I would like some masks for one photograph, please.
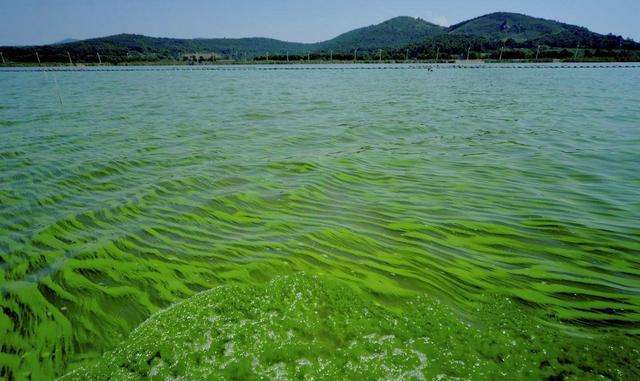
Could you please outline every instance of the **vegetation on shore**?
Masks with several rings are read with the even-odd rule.
[[[190,39],[158,38],[139,35],[123,34],[101,38],[35,47],[0,47],[6,66],[27,63],[36,64],[38,59],[48,63],[106,63],[111,64],[233,62],[268,61],[351,61],[355,60],[374,61],[380,60],[393,61],[446,59],[547,59],[605,61],[640,61],[640,43],[619,36],[594,33],[585,28],[519,14],[502,12],[486,15],[445,28],[418,18],[398,17],[379,24],[350,31],[330,40],[312,44],[289,42],[266,38],[242,38]]]

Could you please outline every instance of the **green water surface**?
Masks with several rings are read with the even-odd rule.
[[[72,372],[68,378],[305,379],[454,379],[575,378],[636,379],[640,377],[640,122],[640,70],[632,68],[562,69],[490,69],[241,71],[10,73],[0,74],[0,379],[49,379]]]

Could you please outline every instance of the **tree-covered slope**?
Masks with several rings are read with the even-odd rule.
[[[241,58],[245,55],[249,58],[270,52],[275,54],[288,52],[297,53],[309,50],[308,44],[288,42],[266,38],[252,38],[230,39],[225,38],[207,39],[188,39],[160,38],[131,34],[121,34],[107,37],[85,40],[64,44],[30,47],[9,47],[2,48],[4,55],[14,61],[34,61],[36,49],[44,61],[67,61],[67,50],[75,60],[81,62],[96,62],[98,52],[103,59],[110,61],[169,59],[177,59],[186,54],[203,53],[215,53],[223,56]]]
[[[573,57],[577,48],[594,50],[593,54],[611,58],[621,58],[630,54],[620,51],[640,51],[640,44],[632,40],[610,34],[604,35],[592,32],[586,28],[515,13],[498,12],[472,19],[449,27],[447,33],[434,36],[408,47],[414,57],[422,58],[435,57],[437,50],[444,54],[439,57],[464,58],[469,50],[476,53],[475,58],[499,57],[503,54],[498,52],[503,48],[512,49],[503,55],[507,58],[566,58]],[[397,56],[405,53],[398,51],[391,54]],[[543,47],[542,52],[536,53],[538,46]]]
[[[349,52],[357,49],[367,51],[382,49],[398,48],[410,44],[419,42],[427,38],[440,34],[445,33],[446,28],[433,24],[419,18],[406,17],[397,17],[379,24],[357,29],[343,34],[333,39],[318,44],[316,51],[327,51],[331,50],[343,52]]]
[[[550,20],[514,13],[498,12],[478,17],[449,27],[449,33],[458,35],[461,34],[491,39],[504,40],[511,39],[518,42],[534,39],[543,36],[553,35],[570,30],[581,29],[578,27]]]
[[[98,52],[103,61],[115,63],[182,59],[187,55],[203,54],[226,59],[238,59],[259,57],[264,60],[267,54],[281,58],[287,53],[305,58],[308,52],[317,57],[328,56],[331,50],[338,59],[352,56],[355,48],[362,52],[362,57],[377,57],[377,51],[382,48],[385,57],[398,57],[403,58],[407,48],[418,57],[434,56],[437,50],[457,57],[466,52],[469,47],[480,51],[501,49],[502,45],[516,49],[536,49],[538,45],[552,48],[567,49],[582,48],[608,51],[610,57],[623,57],[617,50],[635,51],[640,50],[640,44],[618,36],[594,33],[585,28],[554,21],[513,13],[498,12],[482,16],[445,28],[417,18],[407,17],[397,17],[379,24],[357,29],[323,42],[313,43],[296,43],[267,38],[238,38],[189,39],[161,38],[130,34],[124,34],[67,43],[33,47],[0,47],[5,58],[10,62],[36,62],[36,52],[44,62],[68,62],[67,51],[75,62],[96,62]],[[573,56],[565,52],[562,57]]]
[[[419,42],[431,36],[444,33],[446,29],[418,18],[398,17],[379,24],[354,30],[327,41],[309,44],[282,41],[268,38],[233,38],[193,39],[160,38],[131,34],[123,34],[62,44],[32,47],[7,47],[1,48],[5,56],[16,62],[35,60],[35,49],[44,61],[54,61],[63,62],[67,60],[67,50],[75,60],[81,62],[96,62],[98,52],[105,60],[114,61],[177,59],[186,54],[208,54],[213,53],[229,58],[255,57],[269,53],[273,55],[310,53],[323,51],[350,52],[357,48],[362,51],[382,49],[391,49]]]
[[[526,46],[534,46],[539,44],[549,46],[567,48],[574,48],[579,45],[584,47],[597,48],[620,48],[622,43],[627,48],[638,48],[638,44],[628,44],[621,36],[605,35],[592,32],[586,28],[550,20],[514,13],[499,12],[489,14],[454,25],[449,28],[448,33],[452,35],[462,35],[483,38],[493,41],[508,41],[512,44],[518,44]]]

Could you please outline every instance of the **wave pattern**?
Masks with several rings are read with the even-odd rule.
[[[426,293],[449,303],[463,314],[482,303],[486,294],[503,294],[546,313],[570,329],[595,333],[612,330],[636,336],[640,331],[640,114],[640,71],[607,69],[553,72],[538,70],[515,72],[488,70],[463,72],[377,71],[245,72],[57,73],[65,103],[60,107],[52,80],[41,73],[0,73],[0,346],[0,377],[45,379],[90,361],[122,340],[131,330],[161,308],[219,284],[261,284],[277,275],[301,272],[331,276],[351,283],[379,302],[394,309],[408,297]]]

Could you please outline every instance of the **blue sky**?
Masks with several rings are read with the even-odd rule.
[[[328,39],[354,28],[374,24],[396,16],[405,15],[419,17],[440,24],[451,24],[494,11],[513,11],[584,26],[601,33],[615,33],[640,41],[640,0],[399,0],[180,0],[0,0],[0,45],[22,45],[54,42],[68,37],[87,38],[122,33],[136,33],[154,36],[179,37],[238,37],[261,36],[301,42],[314,42]]]

